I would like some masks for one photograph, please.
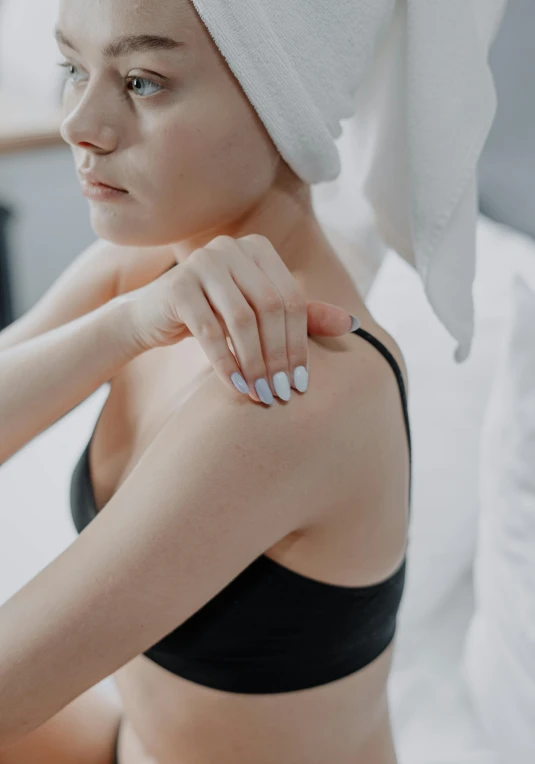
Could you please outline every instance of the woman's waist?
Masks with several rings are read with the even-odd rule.
[[[166,670],[142,654],[113,675],[121,696],[128,734],[137,736],[133,749],[143,749],[148,761],[184,764],[216,761],[220,764],[272,764],[296,760],[329,764],[333,761],[360,764],[359,751],[378,746],[390,750],[391,743],[386,694],[386,686],[393,648],[392,643],[377,659],[360,671],[320,686],[298,691],[260,695],[224,692],[191,682]],[[382,757],[371,758],[377,764],[392,764],[396,759]]]

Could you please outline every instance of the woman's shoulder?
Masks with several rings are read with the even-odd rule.
[[[302,435],[315,437],[330,430],[329,443],[317,441],[318,448],[332,446],[332,433],[357,424],[369,426],[375,424],[381,429],[381,414],[388,409],[399,407],[400,392],[393,368],[381,352],[359,334],[350,333],[339,337],[324,337],[310,336],[308,348],[309,386],[304,394],[292,388],[290,401],[286,402],[275,396],[274,403],[269,407],[231,389],[222,383],[215,371],[211,369],[191,399],[194,420],[201,421],[198,412],[216,411],[234,416],[238,415],[244,426],[254,432],[256,427],[270,426],[280,430],[281,437],[288,426],[298,427]],[[400,369],[405,389],[408,383],[406,366],[400,348],[391,336],[377,324],[371,325],[368,320],[361,325],[386,348]]]
[[[375,581],[383,578],[398,566],[406,543],[409,506],[410,460],[402,391],[394,368],[398,367],[404,391],[408,396],[408,378],[406,365],[400,348],[388,332],[373,321],[363,320],[361,327],[387,350],[391,357],[392,365],[378,347],[357,332],[339,338],[313,339],[312,352],[319,401],[324,400],[323,422],[328,421],[329,439],[321,439],[320,446],[326,466],[325,479],[331,489],[330,502],[326,502],[322,522],[310,529],[314,542],[329,539],[328,548],[336,549],[340,561],[347,555],[347,566],[351,571],[355,556],[359,560],[357,580]]]
[[[376,347],[357,334],[351,333],[340,337],[309,337],[309,384],[306,393],[301,393],[292,388],[290,401],[285,402],[275,396],[274,403],[269,407],[223,385],[215,371],[210,371],[188,402],[191,413],[191,427],[202,427],[205,417],[227,417],[234,427],[240,427],[242,442],[250,448],[260,447],[269,440],[273,443],[290,441],[313,443],[315,453],[321,455],[325,465],[338,461],[340,468],[345,459],[349,464],[356,453],[367,451],[372,456],[382,449],[386,452],[385,439],[389,439],[399,448],[403,435],[398,432],[403,426],[400,391],[393,369]],[[378,326],[372,326],[367,322],[367,330],[383,343],[400,367],[403,380],[406,385],[406,369],[400,349],[392,338]],[[399,419],[400,428],[393,425]],[[377,443],[375,451],[371,446]]]
[[[408,373],[404,357],[398,344],[386,330],[374,321],[367,318],[361,321],[361,329],[365,331],[365,335],[356,332],[334,338],[326,337],[312,337],[309,346],[311,367],[311,382],[314,375],[317,386],[321,387],[325,405],[331,405],[335,408],[340,407],[348,412],[354,410],[360,419],[364,407],[376,408],[376,404],[381,404],[386,398],[399,397],[401,392],[397,378],[396,370],[400,372],[404,390],[408,398]]]
[[[266,490],[272,502],[291,507],[288,536],[317,549],[335,550],[335,558],[325,563],[325,570],[344,580],[344,565],[354,572],[354,581],[378,579],[395,565],[403,549],[406,529],[407,444],[394,374],[377,349],[354,333],[334,338],[309,337],[309,388],[304,394],[293,389],[290,401],[276,399],[269,407],[225,386],[212,368],[181,405],[168,417],[159,437],[162,459],[167,452],[175,455],[178,482],[187,469],[190,482],[204,484],[217,493],[216,477],[239,492],[242,501],[255,503]],[[226,488],[220,495],[231,500]],[[297,547],[291,553],[296,563]],[[164,493],[174,488],[162,486]],[[290,553],[285,547],[286,563]],[[355,567],[355,557],[362,561]]]
[[[269,472],[274,482],[291,480],[294,501],[306,503],[295,533],[318,534],[330,549],[347,549],[347,539],[351,538],[351,556],[357,550],[368,566],[366,574],[380,575],[393,567],[403,548],[406,529],[406,494],[408,475],[407,443],[399,389],[392,369],[378,350],[356,333],[334,338],[309,337],[309,388],[304,394],[293,390],[290,402],[277,399],[270,408],[227,388],[213,371],[188,401],[189,414],[183,420],[190,446],[206,427],[218,442],[213,444],[216,460],[235,443],[239,445],[239,454],[258,454],[258,462],[251,461],[248,471],[235,479],[256,481],[254,463],[261,476]],[[366,324],[367,330],[388,347],[396,361],[404,362],[398,347],[376,328]],[[281,464],[293,466],[289,472],[280,471]]]
[[[407,396],[409,385],[408,372],[404,356],[399,345],[391,334],[383,327],[372,319],[367,318],[361,322],[361,328],[371,337],[365,337],[358,333],[349,336],[357,339],[353,340],[363,349],[358,351],[365,355],[366,360],[364,362],[370,375],[377,374],[382,377],[393,378],[394,366],[398,367]],[[386,356],[385,349],[391,357],[389,361]],[[374,344],[374,340],[378,341],[380,347]]]

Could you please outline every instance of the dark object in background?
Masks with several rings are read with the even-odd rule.
[[[508,0],[503,20],[489,55],[489,63],[493,74],[498,100],[496,116],[478,164],[480,212],[498,222],[506,224],[535,238],[535,47],[533,40],[535,29],[535,0]]]
[[[13,311],[11,282],[9,268],[9,262],[7,250],[7,237],[6,233],[7,225],[7,221],[10,215],[10,211],[6,208],[0,205],[0,331],[14,321]]]

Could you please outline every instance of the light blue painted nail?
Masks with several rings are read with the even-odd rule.
[[[288,377],[285,372],[282,371],[277,373],[273,377],[273,383],[278,397],[285,401],[289,401],[291,396],[291,392],[290,385]]]
[[[234,372],[231,377],[231,379],[236,388],[241,392],[247,394],[249,393],[249,389],[247,384],[242,375],[237,372]]]
[[[300,366],[295,369],[294,374],[294,384],[299,392],[306,392],[308,385],[308,372],[304,366]]]
[[[270,405],[274,403],[274,398],[270,388],[265,378],[261,378],[256,381],[255,385],[255,389],[258,395],[262,402]]]

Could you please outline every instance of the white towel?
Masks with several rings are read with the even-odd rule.
[[[342,169],[337,143],[346,120],[365,167],[364,178],[355,171],[355,184],[361,183],[375,215],[376,226],[383,243],[397,252],[418,271],[433,310],[458,343],[454,358],[459,363],[469,356],[474,328],[472,289],[475,265],[475,235],[478,210],[476,164],[495,115],[496,94],[486,58],[504,12],[507,0],[192,0],[196,10],[286,162],[308,184],[336,181]]]

